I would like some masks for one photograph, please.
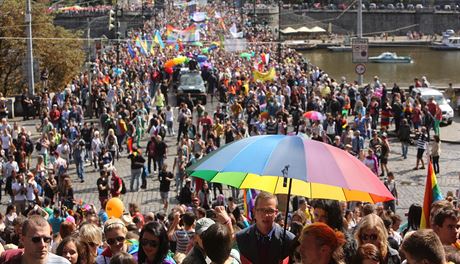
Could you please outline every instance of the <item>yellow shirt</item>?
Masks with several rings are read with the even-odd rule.
[[[216,123],[213,128],[214,131],[217,137],[221,137],[224,133],[224,129],[222,124],[218,123]]]

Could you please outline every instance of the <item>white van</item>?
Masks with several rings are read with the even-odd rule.
[[[445,124],[449,125],[452,123],[454,115],[454,111],[450,105],[449,106],[450,100],[451,99],[445,99],[444,95],[438,90],[437,89],[429,88],[414,88],[412,92],[415,96],[415,94],[420,94],[422,99],[427,103],[429,98],[433,97],[435,101],[439,106],[442,112],[442,123]]]

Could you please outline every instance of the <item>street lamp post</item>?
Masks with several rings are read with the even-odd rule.
[[[278,63],[280,64],[282,59],[281,56],[281,35],[280,31],[281,27],[281,13],[282,1],[278,1]]]
[[[88,84],[88,115],[89,115],[91,119],[93,114],[92,94],[92,65],[90,57],[91,57],[90,52],[91,54],[90,34],[90,27],[91,23],[89,18],[87,18],[87,54]]]
[[[116,36],[117,40],[116,47],[116,63],[118,68],[120,57],[120,37],[119,26],[118,9],[118,0],[115,9],[115,15],[116,25],[115,23],[116,29]]]
[[[33,96],[34,94],[34,74],[33,53],[32,32],[32,28],[31,24],[32,20],[31,7],[31,0],[26,0],[26,7],[25,22],[27,26],[26,30],[27,32],[27,56],[26,54],[27,63],[28,91],[29,95]]]

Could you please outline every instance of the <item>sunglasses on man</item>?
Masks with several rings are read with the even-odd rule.
[[[43,236],[44,237],[38,236],[36,237],[32,237],[31,240],[33,243],[40,243],[42,241],[45,243],[50,243],[52,239],[51,237]]]

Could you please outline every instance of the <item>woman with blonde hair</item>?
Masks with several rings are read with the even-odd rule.
[[[397,264],[402,263],[398,252],[390,247],[388,241],[388,232],[385,227],[383,220],[375,214],[370,214],[362,218],[358,228],[355,234],[355,238],[359,246],[369,243],[375,245],[379,250],[383,260],[381,263],[384,264]]]
[[[118,142],[114,129],[112,129],[112,128],[108,130],[108,134],[106,138],[105,137],[105,142],[104,144],[107,150],[111,153],[112,159],[112,165],[114,165],[116,155],[118,151]]]
[[[106,221],[104,225],[104,233],[107,245],[108,245],[102,253],[97,257],[96,262],[98,264],[103,264],[110,263],[111,258],[118,253],[123,252],[128,252],[128,245],[126,242],[126,236],[128,231],[124,223],[120,219],[116,218],[113,218]]]
[[[300,246],[299,250],[302,261],[303,264],[332,264],[345,263],[343,259],[343,251],[342,247],[346,241],[344,234],[339,231],[335,231],[325,223],[317,222],[308,226],[303,229],[299,239],[300,241]]]
[[[102,229],[94,224],[89,223],[85,223],[80,227],[79,232],[79,237],[82,241],[87,243],[89,245],[89,249],[91,254],[93,258],[96,258],[98,254],[98,248],[103,245],[102,238]]]

